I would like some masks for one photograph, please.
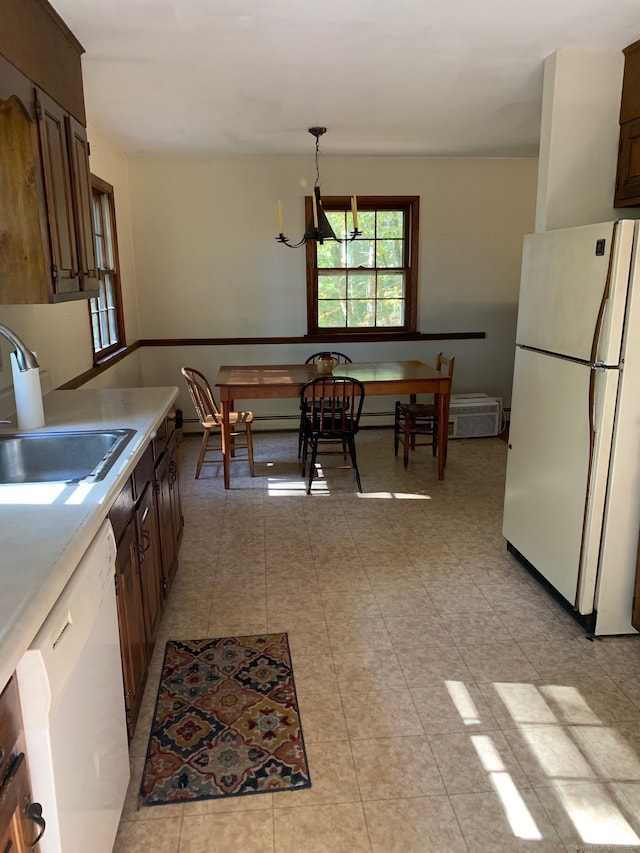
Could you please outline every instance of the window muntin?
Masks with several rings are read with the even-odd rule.
[[[325,334],[351,332],[390,332],[415,331],[415,324],[418,198],[395,198],[359,200],[358,225],[361,234],[351,243],[327,241],[322,244],[311,243],[312,251],[307,250],[309,294],[309,334]],[[344,239],[353,229],[350,198],[323,200],[323,207],[336,236]]]

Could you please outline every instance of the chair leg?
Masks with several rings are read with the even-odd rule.
[[[196,469],[195,478],[199,478],[209,440],[210,433],[210,429],[205,428],[199,456]]]
[[[298,442],[298,458],[301,458],[302,449],[303,441],[303,426],[302,415],[301,415],[299,427]]]
[[[399,408],[400,404],[399,401],[396,401],[395,408],[394,431],[394,454],[397,458],[398,453],[399,443],[400,417],[400,412]]]
[[[359,469],[357,463],[355,441],[353,434],[348,438],[348,442],[352,465],[357,486],[359,492],[362,493],[362,487],[360,478]]]
[[[306,436],[303,430],[302,434],[301,457],[300,468],[301,466],[301,476],[305,478],[307,455],[308,455],[308,441]]]
[[[405,469],[408,465],[408,460],[411,441],[411,430],[413,423],[412,417],[406,412],[404,427],[404,450],[403,459]]]
[[[247,449],[249,464],[250,476],[253,477],[254,475],[254,467],[253,444],[251,425],[247,422],[245,426],[246,436]]]
[[[312,483],[315,473],[315,467],[318,445],[318,439],[314,437],[313,442],[310,464],[307,486],[307,494],[310,494],[311,490]]]

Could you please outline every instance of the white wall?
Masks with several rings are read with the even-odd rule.
[[[299,336],[306,334],[305,250],[285,248],[276,242],[275,202],[282,199],[285,233],[296,239],[303,231],[303,198],[314,178],[312,157],[304,158],[236,158],[208,160],[136,159],[129,162],[129,174],[140,320],[140,338],[248,337]],[[531,159],[321,158],[322,194],[401,194],[421,196],[420,233],[419,331],[424,332],[486,331],[485,340],[345,344],[338,347],[360,361],[405,358],[433,359],[439,348],[457,355],[454,392],[484,391],[509,401],[523,233],[533,230],[537,160]],[[220,364],[300,361],[318,346],[258,346],[143,349],[142,359],[145,384],[182,384],[179,367],[189,362],[213,377]],[[253,409],[264,412],[277,410],[275,403],[251,403]],[[180,401],[186,415],[194,413],[183,390]]]
[[[625,57],[621,51],[593,51],[562,49],[550,55],[545,61],[539,166],[536,209],[536,231],[542,231],[606,221],[622,217],[637,218],[640,214],[637,208],[614,209],[613,205],[618,153],[620,104]]]
[[[114,186],[127,343],[144,338],[244,337],[303,336],[306,332],[306,287],[303,249],[291,250],[276,243],[275,201],[283,200],[285,232],[297,238],[303,231],[303,199],[314,179],[313,157],[198,160],[125,160],[97,130],[90,125],[91,171]],[[485,391],[509,402],[522,235],[533,228],[537,160],[531,159],[321,158],[323,194],[404,194],[421,196],[419,315],[420,332],[486,331],[486,340],[361,344],[341,345],[356,360],[414,359],[432,360],[439,348],[457,355],[454,391]],[[178,368],[189,362],[214,376],[220,363],[300,361],[319,346],[291,345],[287,346],[143,348],[87,384],[93,386],[178,385],[185,416],[193,415]],[[55,388],[92,367],[92,358],[87,303],[81,301],[57,305],[0,307],[0,320],[16,331],[37,353]],[[0,390],[12,386],[7,346],[1,342]],[[291,410],[289,402],[262,405],[263,414]],[[389,408],[391,402],[379,399],[375,408]]]

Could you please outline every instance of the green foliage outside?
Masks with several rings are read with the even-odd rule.
[[[318,324],[319,328],[398,327],[404,325],[404,297],[405,287],[404,258],[404,227],[402,211],[365,211],[358,214],[358,225],[362,234],[352,243],[343,244],[330,241],[317,246],[318,284]],[[327,212],[327,217],[337,237],[344,238],[353,228],[351,210]]]

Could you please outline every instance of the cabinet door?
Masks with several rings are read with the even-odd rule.
[[[69,149],[65,119],[66,113],[59,105],[40,90],[36,90],[38,122],[43,169],[52,260],[52,270],[55,294],[73,294],[79,291],[79,284],[74,213],[69,164]]]
[[[177,559],[182,537],[184,522],[182,510],[179,476],[178,454],[177,439],[175,431],[168,444],[169,464],[169,489],[171,508],[171,513],[173,544],[175,558]]]
[[[80,290],[88,294],[98,292],[99,284],[95,253],[95,241],[91,203],[92,199],[89,160],[89,147],[85,128],[73,116],[67,116],[67,128],[70,148],[71,174],[78,256]]]
[[[0,254],[0,304],[48,302],[50,298],[50,265],[47,227],[41,228],[43,196],[40,178],[41,172],[36,121],[32,120],[24,102],[15,95],[0,101],[0,164],[0,243],[2,247]],[[0,76],[4,70],[0,64]]]
[[[156,502],[153,483],[149,482],[146,486],[136,508],[137,545],[140,568],[147,649],[147,657],[151,657],[157,628],[162,611],[162,603],[164,598],[162,564],[161,564]]]
[[[39,850],[39,845],[35,843],[41,832],[43,824],[40,806],[32,804],[31,798],[26,760],[23,752],[16,757],[9,773],[0,790],[0,853],[27,853]]]
[[[614,205],[619,207],[636,205],[640,205],[640,118],[626,122],[620,127],[620,142],[618,160],[618,167]]]
[[[176,552],[173,528],[170,481],[171,477],[170,467],[170,455],[166,450],[160,458],[155,470],[155,486],[158,500],[157,509],[160,536],[163,579],[163,587],[166,594],[169,590],[176,568]]]
[[[145,626],[135,524],[132,518],[126,528],[118,545],[116,561],[116,589],[125,699],[129,737],[133,735],[146,679],[148,661]]]

